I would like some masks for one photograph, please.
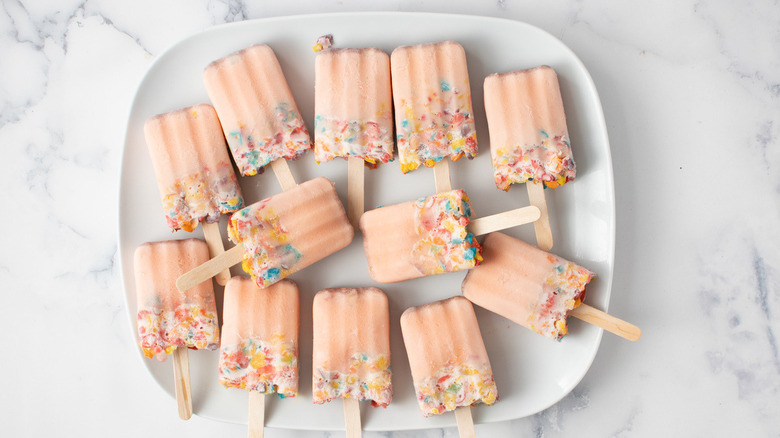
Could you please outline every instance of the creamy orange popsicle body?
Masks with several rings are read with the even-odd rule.
[[[558,79],[554,70],[547,65],[531,69],[490,75],[484,80],[485,106],[488,123],[495,182],[498,188],[506,191],[511,184],[537,180],[549,187],[557,187],[575,178],[576,170],[572,154]]]
[[[584,298],[586,286],[595,275],[588,270],[513,237],[500,233],[492,233],[485,237],[483,245],[484,262],[467,274],[462,285],[462,293],[473,303],[505,317],[540,334],[553,339],[559,339],[568,332],[566,319],[570,311],[579,306]]]
[[[326,178],[318,177],[252,205],[233,214],[230,219],[228,233],[231,240],[245,248],[243,267],[246,272],[251,274],[259,286],[265,287],[347,246],[354,236],[354,231],[347,218],[346,213],[332,182]]]
[[[429,416],[480,403],[491,405],[497,400],[498,394],[492,371],[472,305],[467,299],[458,296],[408,309],[401,315],[401,326],[404,342],[409,359],[417,400],[424,416]]]
[[[223,322],[219,366],[219,382],[226,387],[234,387],[267,394],[277,393],[281,397],[295,397],[298,392],[299,291],[295,283],[286,279],[262,290],[248,277],[233,277],[226,283],[223,316]]]
[[[255,45],[215,61],[204,70],[203,78],[207,93],[216,110],[229,146],[238,167],[244,176],[258,174],[269,163],[280,158],[295,159],[311,148],[310,138],[302,117],[273,50],[268,45]]]
[[[436,162],[448,157],[454,161],[462,157],[473,158],[477,155],[477,143],[465,51],[458,42],[446,41],[444,42],[398,47],[391,54],[392,87],[395,110],[397,144],[402,172],[406,173],[422,165],[433,167]]]
[[[390,361],[389,320],[388,300],[384,292],[377,288],[357,288],[326,289],[316,293],[313,304],[313,395],[315,403],[320,404],[338,398],[350,398],[362,401],[371,401],[374,406],[386,406],[391,402],[392,396]]]
[[[220,215],[236,211],[243,206],[242,195],[226,149],[226,145],[216,113],[210,105],[203,104],[155,116],[147,120],[144,127],[145,137],[153,163],[167,223],[172,230],[193,231],[201,221],[212,223],[218,221]]]
[[[176,279],[185,272],[209,260],[209,252],[206,243],[197,239],[143,243],[134,252],[134,267],[138,308],[137,319],[139,342],[145,356],[154,357],[161,361],[177,347],[216,350],[219,344],[219,330],[214,292],[211,281],[204,282],[189,290],[180,293],[175,285]]]
[[[390,76],[390,63],[388,55],[380,49],[366,48],[362,49],[330,49],[318,53],[315,64],[315,118],[314,122],[315,158],[320,164],[336,157],[361,157],[371,168],[393,159],[393,137],[392,98]]]

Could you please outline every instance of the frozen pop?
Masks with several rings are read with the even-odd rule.
[[[432,167],[447,156],[454,161],[464,156],[474,158],[477,153],[477,143],[465,51],[461,45],[452,41],[442,42],[400,47],[396,48],[391,54],[392,86],[395,109],[397,144],[402,172],[406,173],[422,165]]]
[[[491,367],[472,305],[467,299],[458,296],[408,309],[401,316],[401,329],[408,356],[417,399],[423,415],[427,417],[458,409],[470,417],[468,407],[483,403],[489,406],[496,402],[498,394]]]
[[[558,340],[568,333],[567,318],[570,314],[631,340],[637,340],[641,334],[638,328],[583,303],[586,285],[595,277],[594,273],[576,264],[544,251],[513,237],[500,233],[491,233],[484,240],[484,262],[466,275],[462,285],[463,295],[475,304],[505,317],[546,337]]]
[[[243,267],[261,287],[265,287],[347,246],[354,236],[354,230],[348,221],[342,204],[331,180],[320,177],[300,184],[296,189],[285,191],[237,212],[231,217],[228,229],[230,239],[245,248]]]
[[[316,57],[315,68],[315,158],[318,163],[329,161],[337,157],[348,159],[348,188],[347,213],[355,227],[364,208],[364,165],[374,168],[393,159],[393,140],[392,103],[389,56],[383,51],[375,48],[358,49],[331,49],[320,52]]]
[[[413,201],[379,208],[366,212],[359,221],[364,238],[364,247],[371,277],[377,282],[387,283],[473,268],[482,261],[481,248],[474,236],[495,230],[532,222],[538,218],[538,208],[528,207],[478,219],[471,219],[471,208],[467,194],[462,190],[453,190]]]
[[[550,66],[539,66],[531,69],[490,75],[484,80],[484,99],[491,143],[491,151],[496,187],[506,191],[514,183],[526,183],[531,204],[540,208],[542,216],[535,226],[539,247],[549,252],[553,243],[543,186],[554,188],[574,179],[576,171],[569,139],[561,94],[556,73]]]
[[[339,398],[351,398],[361,401],[371,401],[372,405],[386,407],[391,401],[392,393],[390,365],[389,320],[388,300],[383,291],[375,287],[356,288],[326,289],[316,293],[313,304],[313,395],[315,403],[320,404]]]
[[[316,57],[315,68],[315,117],[314,122],[315,158],[318,163],[326,162],[338,157],[355,157],[363,160],[371,167],[375,167],[380,163],[386,163],[393,158],[393,137],[392,100],[389,57],[384,51],[374,48],[358,49],[331,49],[320,52]]]
[[[381,50],[374,48],[359,49],[333,49],[322,51],[317,55],[315,65],[315,159],[319,164],[337,157],[347,158],[349,164],[347,212],[355,227],[364,208],[363,165],[374,168],[393,159],[393,139],[392,100],[389,56]]]
[[[280,398],[296,397],[298,393],[299,292],[295,283],[287,279],[280,281],[265,289],[260,289],[249,277],[232,277],[225,286],[222,335],[219,363],[219,381],[223,386],[249,390],[249,436],[263,435],[265,395],[277,393]]]
[[[150,152],[168,225],[174,231],[180,230],[193,231],[200,222],[216,223],[221,215],[236,211],[243,206],[242,195],[227,152],[219,121],[211,105],[202,104],[155,116],[147,120],[144,127],[145,138]]]
[[[273,50],[268,45],[255,45],[213,62],[204,70],[203,77],[207,93],[215,108],[234,159],[243,176],[251,176],[263,171],[264,166],[281,158],[295,159],[311,148],[310,136]]]
[[[165,362],[167,354],[174,353],[174,368],[176,392],[180,416],[184,419],[190,418],[192,411],[189,387],[188,360],[187,348],[215,350],[219,347],[219,330],[213,286],[209,280],[183,292],[176,289],[175,282],[180,275],[210,259],[206,243],[197,239],[186,239],[142,244],[134,252],[134,266],[138,308],[137,325],[140,345],[145,356]]]
[[[320,404],[339,398],[343,398],[347,437],[360,436],[361,427],[359,401],[370,401],[372,405],[385,407],[391,402],[392,394],[390,362],[389,319],[388,299],[382,290],[374,287],[358,288],[324,289],[316,294],[313,303],[313,403]]]
[[[181,290],[206,279],[223,269],[243,260],[243,269],[250,274],[262,289],[294,273],[347,246],[352,240],[354,233],[332,182],[326,178],[318,177],[251,205],[233,214],[228,225],[229,238],[238,245],[178,279],[177,285]]]
[[[551,188],[558,187],[575,178],[576,170],[569,139],[561,94],[556,73],[550,66],[541,66],[530,69],[501,74],[493,74],[487,77],[484,83],[486,114],[487,114],[496,187],[502,190],[508,190],[511,184],[538,181]]]
[[[187,239],[146,243],[137,248],[134,255],[135,276],[138,306],[138,329],[140,344],[145,356],[163,361],[176,347],[216,350],[219,342],[216,307],[213,288],[211,282],[205,282],[185,292],[178,291],[175,287],[176,278],[188,270],[208,260],[209,254],[205,242],[197,239]]]
[[[232,277],[225,286],[222,335],[219,364],[219,380],[222,385],[254,391],[264,394],[278,394],[281,398],[298,396],[298,355],[299,293],[295,283],[287,279],[261,290],[249,277]]]

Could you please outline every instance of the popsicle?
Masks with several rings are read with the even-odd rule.
[[[291,175],[284,159],[296,159],[311,148],[310,138],[302,117],[273,50],[268,45],[255,45],[212,62],[203,72],[203,78],[207,93],[215,108],[234,159],[243,176],[250,176],[261,172],[270,162],[284,190],[290,188]]]
[[[219,330],[214,292],[212,282],[203,282],[184,292],[178,291],[175,286],[176,278],[188,270],[210,259],[206,243],[197,239],[167,241],[145,243],[136,248],[134,255],[134,268],[138,306],[137,325],[140,346],[145,356],[165,361],[168,354],[174,353],[174,378],[179,415],[183,419],[189,419],[192,414],[192,407],[188,360],[188,348],[214,350],[219,347]]]
[[[251,205],[233,214],[228,225],[229,238],[238,245],[177,279],[177,287],[185,290],[193,285],[206,280],[225,268],[241,262],[244,270],[252,276],[260,287],[266,287],[346,247],[354,236],[354,230],[351,226],[332,182],[326,178],[318,177]]]
[[[359,401],[370,401],[372,405],[385,407],[391,402],[392,392],[390,362],[389,310],[387,297],[383,291],[375,287],[359,288],[324,289],[315,294],[313,305],[313,403],[320,404],[342,397],[345,403],[345,416],[348,436],[360,434],[360,424]]]
[[[315,65],[315,126],[314,131],[315,145],[314,152],[317,163],[327,162],[337,157],[347,158],[348,162],[348,214],[355,227],[364,208],[364,165],[374,168],[393,159],[393,137],[392,100],[389,56],[381,50],[374,48],[358,49],[333,49],[322,51],[317,55]]]
[[[535,226],[538,246],[548,252],[553,244],[543,187],[556,188],[575,178],[576,170],[571,148],[557,75],[550,66],[540,66],[530,69],[490,75],[484,80],[484,99],[491,144],[491,151],[496,187],[506,191],[514,183],[526,183],[531,204],[540,208],[542,216]]]
[[[299,292],[296,284],[287,278],[261,290],[249,277],[235,277],[230,279],[225,287],[222,334],[219,363],[219,381],[224,386],[249,390],[249,436],[262,436],[264,424],[264,413],[265,395],[277,393],[280,398],[296,397],[298,393]]]
[[[447,157],[454,161],[464,156],[472,160],[477,154],[477,140],[473,115],[470,87],[465,52],[461,45],[452,41],[397,47],[391,54],[392,86],[395,109],[397,145],[402,172],[406,173],[421,166],[434,167],[434,173],[448,173]],[[450,191],[451,186],[437,184],[437,192]],[[436,176],[437,183],[445,180]]]
[[[467,194],[462,190],[453,190],[412,201],[367,211],[360,220],[360,227],[364,238],[363,242],[371,278],[380,283],[388,283],[472,268],[482,262],[481,247],[474,236],[531,222],[539,218],[539,210],[532,206],[477,219],[471,219],[471,208]]]
[[[167,223],[172,231],[183,230],[191,232],[201,223],[212,257],[225,251],[218,225],[220,215],[236,211],[244,206],[240,188],[229,158],[217,115],[210,105],[202,104],[155,116],[147,120],[144,127],[144,134],[153,163]],[[218,275],[218,282],[223,285],[229,276],[229,271]]]
[[[583,303],[586,286],[596,274],[583,267],[542,250],[513,237],[500,233],[490,233],[484,240],[484,262],[466,275],[462,285],[463,295],[475,304],[503,316],[548,338],[559,340],[568,333],[567,317],[571,315],[630,340],[638,340],[642,333],[637,327]]]
[[[461,436],[473,436],[473,425],[469,407],[482,403],[490,406],[497,401],[498,394],[489,360],[472,305],[467,299],[457,296],[448,299],[410,308],[403,312],[400,320],[403,338],[409,360],[416,396],[423,415],[427,417],[455,410]]]

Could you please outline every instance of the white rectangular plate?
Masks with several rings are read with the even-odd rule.
[[[396,46],[445,40],[457,40],[466,49],[480,152],[478,158],[451,163],[453,186],[467,190],[479,217],[529,204],[525,188],[515,185],[507,194],[494,188],[481,84],[486,75],[547,64],[557,70],[577,169],[577,179],[557,189],[546,191],[555,242],[553,252],[594,270],[598,276],[588,288],[586,303],[606,311],[611,288],[614,250],[614,187],[608,138],[598,94],[586,68],[564,44],[542,30],[520,22],[482,17],[419,13],[352,13],[271,18],[218,26],[183,40],[158,57],[142,80],[131,109],[126,134],[120,184],[119,244],[128,315],[135,331],[136,301],[132,252],[141,242],[202,236],[201,232],[171,234],[165,222],[149,154],[143,138],[143,121],[156,114],[209,101],[201,79],[202,70],[212,61],[256,43],[268,43],[275,51],[309,128],[313,126],[314,43],[320,35],[333,34],[336,47],[378,47],[390,53]],[[375,285],[386,291],[390,302],[394,400],[387,409],[362,406],[364,429],[377,431],[454,426],[453,413],[423,419],[415,398],[399,324],[400,313],[409,307],[459,294],[465,271],[388,285],[375,284],[369,277],[359,234],[348,248],[292,276],[301,289],[300,396],[296,399],[269,399],[266,416],[267,426],[298,429],[338,430],[344,427],[341,402],[314,406],[311,391],[311,302],[314,294],[322,288]],[[572,319],[569,334],[560,342],[550,341],[481,308],[476,310],[499,390],[499,400],[494,406],[473,408],[475,422],[491,422],[526,417],[555,404],[576,386],[593,362],[601,337],[601,330]],[[196,351],[190,353],[194,412],[204,417],[239,423],[247,422],[247,392],[221,387],[217,380],[218,352]],[[424,167],[403,176],[396,161],[366,172],[366,209],[397,203],[434,193],[433,171]],[[346,196],[347,163],[341,159],[317,166],[310,152],[290,165],[298,182],[322,175],[334,180],[343,202]],[[239,179],[248,204],[281,191],[270,170],[258,176]],[[139,349],[139,358],[157,382],[173,397],[172,365],[143,358]],[[532,243],[536,242],[531,225],[507,232]],[[215,288],[221,312],[222,287]],[[173,402],[170,412],[161,414],[176,415]],[[236,266],[233,275],[242,274]]]

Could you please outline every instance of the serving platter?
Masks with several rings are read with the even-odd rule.
[[[577,179],[559,188],[545,190],[555,244],[552,252],[595,271],[598,277],[588,286],[586,303],[606,311],[610,297],[614,260],[615,221],[614,188],[609,142],[599,97],[589,73],[576,55],[555,37],[526,23],[495,18],[426,13],[346,13],[298,16],[253,20],[214,27],[178,42],[155,60],[139,85],[129,113],[120,175],[119,254],[131,336],[136,339],[136,304],[132,253],[142,242],[203,236],[200,231],[171,233],[165,222],[152,166],[143,135],[143,122],[153,115],[209,101],[202,82],[202,70],[212,61],[256,43],[269,44],[275,51],[310,132],[314,115],[314,43],[320,35],[333,34],[336,47],[378,47],[390,53],[397,46],[446,40],[457,40],[466,49],[480,154],[473,160],[460,160],[450,164],[453,187],[466,190],[479,217],[530,204],[524,187],[516,185],[506,193],[494,188],[481,84],[487,75],[547,64],[557,71],[577,170]],[[381,431],[455,426],[455,416],[451,413],[424,419],[418,409],[398,321],[404,309],[459,294],[465,271],[391,284],[376,284],[369,277],[359,231],[349,247],[291,276],[301,291],[300,352],[300,395],[295,399],[274,399],[267,402],[266,426],[278,428],[336,430],[344,428],[341,402],[314,406],[311,391],[312,318],[311,305],[314,294],[325,287],[378,286],[387,293],[390,304],[394,398],[389,408],[362,407],[363,429]],[[499,391],[499,400],[495,405],[472,408],[475,423],[502,421],[524,417],[546,409],[567,395],[585,375],[597,352],[602,330],[570,317],[570,333],[560,342],[551,341],[486,310],[475,307]],[[247,392],[223,388],[217,381],[218,352],[192,351],[189,356],[194,414],[237,424],[247,422]],[[433,171],[424,167],[403,175],[397,160],[365,172],[366,209],[415,199],[435,193]],[[347,164],[343,159],[317,165],[311,152],[289,165],[298,182],[322,175],[332,180],[346,206]],[[258,176],[239,178],[247,204],[282,191],[270,169]],[[174,395],[172,365],[144,358],[138,348],[139,363],[168,394]],[[532,225],[504,231],[534,244]],[[224,289],[215,284],[219,313]],[[233,275],[245,275],[238,266],[232,269]],[[221,227],[224,231],[228,217],[222,217]],[[176,415],[173,400],[170,415]]]

